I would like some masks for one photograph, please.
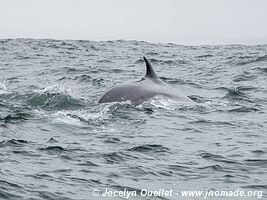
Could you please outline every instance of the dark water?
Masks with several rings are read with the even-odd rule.
[[[102,42],[17,39],[19,40],[0,40],[0,199],[65,199],[85,200],[92,199],[124,199],[119,197],[94,197],[91,193],[94,188],[101,190],[109,189],[114,191],[127,189],[139,191],[144,188],[152,190],[160,189],[187,190],[233,190],[238,188],[245,191],[254,190],[267,192],[267,80],[267,45],[249,46],[236,45],[220,46],[183,46],[171,44],[157,44],[133,41],[112,41]],[[96,103],[102,94],[116,84],[139,80],[144,74],[145,67],[142,59],[144,55],[150,59],[159,77],[197,102],[196,106],[190,107],[162,98],[157,98],[136,107],[126,103],[100,104]],[[172,197],[148,197],[138,196],[131,199],[180,199]],[[201,199],[192,197],[182,199]]]

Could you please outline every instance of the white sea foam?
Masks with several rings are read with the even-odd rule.
[[[84,97],[79,90],[72,85],[69,85],[65,83],[61,83],[63,84],[56,84],[47,86],[42,89],[40,89],[34,90],[35,93],[44,94],[48,93],[51,94],[61,94],[72,97],[74,99],[78,99],[85,102],[91,102],[91,99],[87,98],[89,97]]]
[[[7,88],[5,82],[0,82],[0,95],[4,94],[8,94],[12,92],[12,91]]]
[[[176,100],[172,98],[170,98],[163,96],[159,95],[157,96],[156,96],[148,101],[148,103],[157,108],[162,108],[168,110],[174,110],[184,105],[182,104]]]
[[[71,87],[69,87],[64,84],[56,84],[54,85],[48,86],[42,89],[38,89],[33,92],[40,93],[46,93],[57,94],[55,93],[69,94],[69,95],[73,93]]]
[[[52,119],[53,122],[58,123],[65,123],[70,125],[81,126],[82,124],[82,122],[77,118],[75,118],[68,114],[67,112],[63,111],[59,111],[51,115]]]
[[[81,126],[85,125],[86,122],[91,121],[100,121],[104,119],[108,118],[109,108],[110,107],[107,106],[103,107],[100,111],[88,110],[70,110],[58,111],[52,114],[47,113],[47,114],[38,111],[37,114],[38,115],[46,115],[46,117],[51,118],[52,118],[52,121],[56,123],[65,123],[70,125]]]

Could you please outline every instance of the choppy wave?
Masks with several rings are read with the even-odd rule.
[[[253,55],[246,55],[242,56],[233,56],[226,58],[232,61],[229,62],[234,65],[241,66],[247,65],[250,64],[260,64],[262,62],[266,62],[267,60],[267,55],[258,55],[260,56],[256,55],[257,56]]]
[[[233,87],[235,88],[228,89],[228,90],[227,94],[222,98],[225,98],[231,100],[241,100],[239,101],[243,100],[251,102],[250,97],[249,95],[242,91],[246,90],[241,87]]]
[[[0,41],[0,163],[0,199],[77,199],[82,200],[93,199],[91,192],[94,188],[117,190],[129,189],[139,191],[144,188],[154,190],[160,188],[177,190],[177,183],[180,188],[196,190],[230,190],[234,188],[245,190],[259,190],[266,191],[266,182],[264,178],[267,151],[266,146],[266,74],[267,70],[266,45],[248,46],[237,45],[215,46],[185,46],[173,44],[155,44],[143,41],[127,41],[123,40],[98,42],[92,41],[58,40],[9,39]],[[188,106],[171,99],[158,96],[136,107],[129,102],[104,104],[97,103],[102,94],[108,89],[117,84],[139,80],[144,74],[143,56],[147,56],[151,61],[159,77],[165,82],[177,88],[196,102],[197,106]],[[141,200],[155,198],[137,196]]]

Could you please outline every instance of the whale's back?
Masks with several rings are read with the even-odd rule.
[[[140,84],[137,84],[134,83],[130,84],[126,84],[120,85],[111,89],[107,92],[100,98],[99,103],[118,102],[122,102],[129,101],[134,104],[139,104],[143,102],[156,95],[157,93],[153,91],[149,90],[148,90]]]
[[[120,102],[130,101],[133,104],[139,104],[157,95],[161,95],[177,99],[179,101],[188,103],[193,104],[194,102],[190,99],[184,95],[177,92],[176,90],[159,79],[154,71],[152,66],[144,56],[144,58],[146,65],[146,74],[141,81],[136,82],[127,84],[123,84],[115,87],[111,89],[107,92],[100,98],[99,103]]]

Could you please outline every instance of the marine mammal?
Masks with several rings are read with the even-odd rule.
[[[117,86],[113,88],[108,91],[100,98],[99,103],[117,102],[121,102],[130,101],[132,104],[137,105],[142,103],[157,95],[162,95],[167,97],[176,99],[178,101],[187,104],[191,104],[189,105],[196,104],[191,99],[184,95],[180,93],[175,89],[158,78],[158,77],[154,71],[152,66],[145,56],[143,57],[146,65],[146,74],[141,80],[131,83],[122,84]]]

